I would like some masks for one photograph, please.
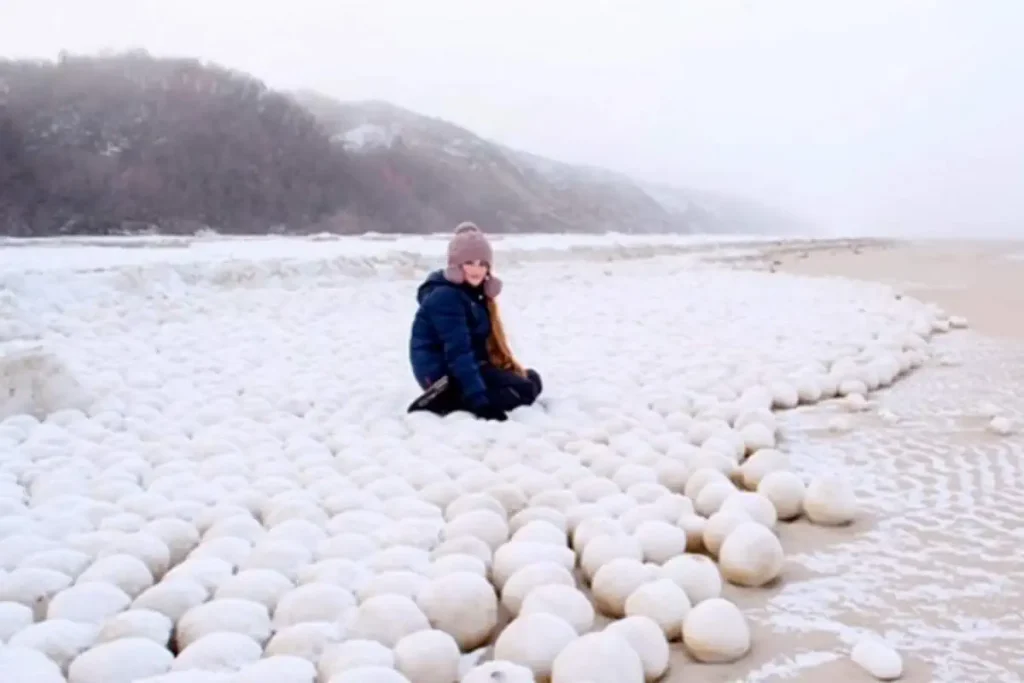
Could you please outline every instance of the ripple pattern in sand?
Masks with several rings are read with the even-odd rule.
[[[992,403],[1020,427],[1024,421],[1024,349],[961,332],[934,339],[936,358],[917,373],[873,397],[873,410],[852,415],[854,430],[830,436],[820,427],[841,407],[824,405],[787,414],[782,421],[795,463],[806,473],[844,467],[856,483],[865,509],[865,519],[847,534],[816,534],[812,547],[791,550],[788,582],[778,593],[749,612],[752,620],[802,650],[802,662],[789,650],[786,655],[766,659],[746,680],[825,680],[834,675],[855,675],[848,660],[841,659],[865,628],[884,636],[904,654],[907,681],[1024,681],[1024,488],[1024,435],[1001,437],[988,433],[979,406]],[[890,411],[899,417],[898,423],[878,419],[879,411]]]

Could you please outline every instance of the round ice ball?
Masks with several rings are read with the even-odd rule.
[[[758,587],[768,584],[777,578],[783,569],[784,555],[781,543],[776,535],[768,528],[755,522],[741,522],[726,538],[719,551],[719,565],[723,577],[729,582],[741,586]]]
[[[696,660],[706,663],[727,663],[736,661],[746,655],[751,646],[751,633],[745,618],[737,606],[723,598],[711,598],[696,605],[688,612],[683,624],[683,641],[687,650]]]

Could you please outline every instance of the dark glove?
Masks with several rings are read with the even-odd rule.
[[[477,418],[485,420],[492,420],[502,422],[508,419],[507,413],[503,410],[489,403],[485,403],[472,408],[472,412]]]

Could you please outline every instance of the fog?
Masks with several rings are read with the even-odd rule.
[[[647,180],[740,193],[799,212],[832,234],[1024,236],[1024,45],[1024,0],[519,0],[510,4],[464,0],[292,0],[280,3],[225,0],[0,0],[0,55],[54,58],[62,48],[76,53],[142,47],[157,55],[194,55],[251,72],[272,86],[314,88],[341,99],[382,99],[461,124],[486,137],[549,157],[618,169]]]

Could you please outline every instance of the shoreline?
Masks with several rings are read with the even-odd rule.
[[[1024,270],[1024,241],[974,241],[952,240],[892,241],[851,241],[847,243],[824,243],[813,249],[804,249],[797,245],[765,248],[758,255],[745,258],[725,258],[720,261],[742,269],[765,270],[806,277],[835,277],[877,283],[893,287],[898,293],[941,306],[948,314],[967,317],[970,329],[989,337],[1020,342],[1024,340]]]

